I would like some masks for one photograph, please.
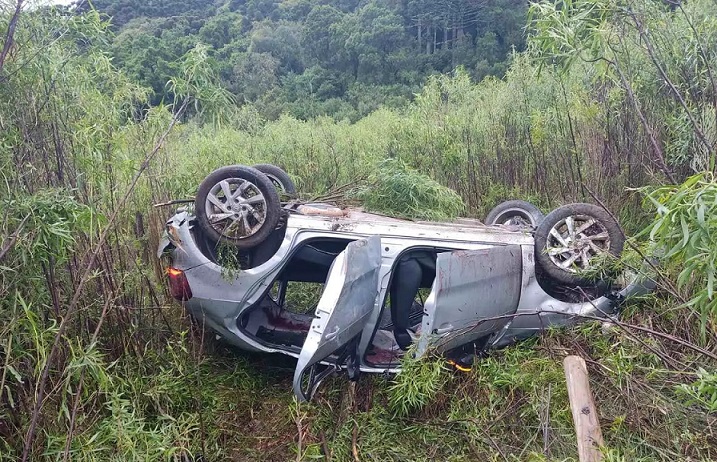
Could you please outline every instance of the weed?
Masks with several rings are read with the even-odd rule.
[[[687,398],[687,404],[701,406],[708,412],[712,413],[717,412],[717,374],[708,372],[704,369],[700,368],[697,373],[697,379],[691,384],[680,384],[676,390]]]
[[[443,359],[437,358],[427,358],[416,359],[410,350],[401,360],[401,367],[402,371],[397,377],[394,384],[390,388],[389,405],[395,416],[407,416],[412,412],[422,409],[435,398],[436,394],[445,384],[447,380],[447,369]]]

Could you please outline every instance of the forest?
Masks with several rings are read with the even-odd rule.
[[[515,0],[477,1],[473,0],[431,1],[426,0],[365,2],[356,0],[315,1],[305,0],[289,1],[257,0],[208,3],[203,1],[128,1],[100,0],[92,3],[81,2],[76,8],[81,11],[94,8],[111,20],[114,36],[107,46],[116,66],[135,81],[152,90],[150,102],[155,104],[170,96],[165,84],[177,71],[178,59],[198,43],[208,45],[208,65],[214,69],[222,85],[240,102],[254,103],[264,118],[275,119],[285,112],[301,120],[323,115],[354,121],[381,107],[400,107],[412,99],[429,75],[444,73],[463,65],[477,81],[488,75],[502,75],[507,68],[510,52],[523,50],[527,3]]]
[[[429,461],[577,461],[574,431],[561,362],[565,354],[579,354],[587,362],[605,441],[605,461],[717,460],[717,179],[717,5],[716,1],[588,0],[518,2],[511,0],[313,0],[201,2],[106,0],[58,6],[1,0],[0,15],[0,461],[309,461]],[[639,269],[649,257],[658,290],[626,305],[613,327],[594,322],[547,332],[539,337],[489,354],[466,373],[454,373],[440,357],[406,362],[400,375],[364,377],[357,383],[330,379],[311,404],[297,402],[291,393],[292,361],[237,352],[206,336],[171,299],[156,251],[169,210],[153,204],[194,196],[201,179],[220,165],[270,163],[285,167],[306,199],[335,194],[381,213],[416,218],[482,217],[501,200],[528,199],[544,210],[575,201],[602,204],[617,216],[629,239],[619,265]],[[448,210],[429,198],[438,190],[453,201]],[[398,198],[381,193],[398,188],[412,192]]]

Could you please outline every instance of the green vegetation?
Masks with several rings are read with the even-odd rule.
[[[96,10],[23,9],[0,5],[0,461],[199,460],[335,460],[575,460],[575,441],[561,366],[563,355],[574,352],[587,359],[610,460],[715,460],[716,357],[715,266],[717,261],[714,177],[717,153],[717,17],[712,0],[670,5],[646,0],[542,2],[530,6],[526,51],[520,51],[525,11],[509,2],[444,2],[248,1],[211,6],[203,2],[107,2],[94,5],[115,19],[113,26]],[[406,362],[407,373],[395,379],[365,377],[356,385],[339,378],[325,385],[314,404],[294,403],[290,390],[293,363],[276,357],[256,357],[217,346],[169,300],[160,263],[154,256],[167,211],[150,205],[193,195],[203,176],[221,165],[260,162],[283,165],[308,197],[346,190],[375,210],[419,218],[444,218],[460,213],[480,218],[500,200],[518,197],[533,200],[545,210],[561,203],[597,198],[617,214],[638,250],[661,255],[655,296],[632,302],[614,326],[587,323],[490,354],[465,375],[451,372],[439,361]],[[636,267],[636,250],[621,263]]]
[[[388,159],[379,163],[369,185],[359,196],[367,209],[383,212],[396,216],[414,219],[438,220],[456,218],[465,209],[461,198],[458,194],[427,176],[419,173],[402,163],[393,159]]]
[[[286,112],[303,119],[325,114],[354,121],[382,106],[402,106],[412,99],[428,75],[449,71],[458,65],[465,66],[476,79],[505,73],[511,49],[523,49],[527,3],[514,0],[495,0],[488,4],[467,0],[444,2],[417,0],[403,2],[343,0],[314,1],[306,0],[279,1],[261,0],[214,2],[163,0],[150,2],[134,0],[99,0],[91,2],[78,2],[81,10],[96,9],[111,18],[116,35],[106,46],[118,67],[133,79],[152,89],[151,102],[156,103],[169,95],[165,84],[179,69],[177,59],[200,42],[208,45],[212,60],[206,63],[220,75],[222,81],[241,101],[255,103],[262,116],[273,119]]]
[[[717,275],[717,252],[715,252],[715,237],[714,233],[717,228],[717,184],[711,172],[694,175],[679,186],[666,186],[647,192],[646,196],[654,205],[657,210],[657,216],[652,225],[644,232],[664,250],[664,261],[671,263],[678,274],[676,280],[678,288],[687,290],[692,296],[686,305],[694,306],[701,315],[702,323],[702,338],[706,335],[707,324],[717,312],[717,298],[715,294]]]

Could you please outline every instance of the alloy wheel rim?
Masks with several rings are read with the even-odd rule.
[[[267,207],[265,198],[257,186],[253,183],[247,180],[239,178],[228,178],[217,183],[210,189],[205,202],[205,207],[210,225],[223,236],[233,239],[240,239],[252,236],[261,228],[266,220]]]
[[[610,239],[608,230],[600,221],[587,215],[570,215],[556,223],[549,231],[547,246],[547,253],[551,261],[562,270],[573,273],[590,269],[592,259],[598,255],[610,251]]]
[[[284,184],[283,184],[279,178],[271,174],[266,174],[265,172],[265,176],[267,176],[274,186],[279,190],[286,193],[286,189]]]
[[[534,221],[530,215],[521,210],[507,210],[497,217],[496,222],[503,225],[507,225],[523,227],[531,227],[535,225]]]

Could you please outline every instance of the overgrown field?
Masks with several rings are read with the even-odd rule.
[[[93,11],[75,16],[50,9],[22,10],[13,22],[13,9],[0,5],[0,173],[0,461],[303,460],[472,460],[576,460],[576,447],[561,364],[563,356],[576,353],[587,360],[606,444],[606,461],[715,460],[717,403],[717,181],[714,177],[717,152],[717,16],[713,0],[700,0],[670,7],[645,0],[554,3],[544,2],[532,6],[527,53],[515,54],[505,78],[473,82],[465,71],[432,77],[412,102],[401,109],[380,109],[354,123],[328,118],[263,120],[252,105],[237,106],[207,64],[207,48],[199,44],[175,64],[178,71],[168,85],[176,99],[150,107],[147,91],[115,68],[105,52],[109,26]],[[170,302],[155,252],[164,220],[171,211],[152,204],[192,196],[202,178],[219,165],[277,163],[291,173],[306,198],[333,196],[383,212],[415,218],[481,217],[499,201],[516,197],[533,201],[543,209],[574,201],[602,202],[617,214],[634,245],[622,264],[641,267],[639,253],[659,256],[656,294],[629,304],[616,325],[589,323],[495,352],[464,374],[447,370],[441,360],[408,361],[399,377],[364,377],[356,386],[338,378],[325,386],[313,404],[297,404],[291,394],[292,361],[279,357],[247,355],[218,345],[187,321],[180,306]]]

